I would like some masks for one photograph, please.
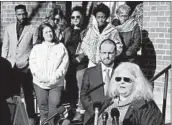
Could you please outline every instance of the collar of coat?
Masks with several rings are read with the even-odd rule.
[[[102,33],[99,32],[98,24],[94,24],[91,28],[92,28],[92,31],[94,31],[95,35],[99,36],[100,35],[105,35],[109,34],[114,30],[116,30],[115,26],[114,26],[110,23],[108,23],[106,27],[103,29]]]
[[[134,28],[137,23],[134,19],[130,19],[125,22],[125,23],[115,27],[117,28],[119,32],[128,32],[133,31]]]

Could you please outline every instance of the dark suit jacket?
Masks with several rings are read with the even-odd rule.
[[[86,110],[84,118],[84,125],[88,124],[89,125],[91,124],[92,120],[89,118],[92,117],[94,114],[93,103],[97,101],[98,101],[102,103],[103,106],[105,102],[106,103],[109,103],[109,97],[104,95],[104,86],[102,86],[94,91],[87,95],[86,93],[90,90],[99,85],[103,83],[103,81],[101,65],[100,64],[94,67],[88,68],[85,72],[83,79],[83,83],[81,89],[81,103],[82,103],[85,110]],[[115,65],[114,68],[116,67]]]

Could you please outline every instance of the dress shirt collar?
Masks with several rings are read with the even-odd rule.
[[[102,62],[101,64],[102,70],[102,72],[105,72],[107,68],[108,70],[109,68],[109,74],[111,77],[111,75],[113,68],[114,64],[110,67],[105,66]]]

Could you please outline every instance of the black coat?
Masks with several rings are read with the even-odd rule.
[[[87,30],[86,29],[84,30],[81,29],[78,33],[74,33],[76,35],[73,35],[73,33],[74,31],[72,27],[67,27],[69,28],[66,28],[63,34],[62,42],[63,42],[68,51],[69,55],[69,60],[70,62],[68,70],[72,72],[75,70],[76,67],[76,70],[80,70],[86,68],[88,64],[88,60],[87,56],[86,56],[83,54],[76,55],[75,53],[77,48],[79,44],[81,45],[82,40],[85,35]],[[77,56],[80,60],[80,62],[77,62],[76,58]]]
[[[10,117],[11,117],[10,115],[10,111],[8,107],[8,105],[6,101],[7,97],[8,99],[9,97],[14,95],[15,91],[15,89],[17,86],[13,80],[12,75],[12,70],[10,62],[5,59],[1,57],[0,58],[0,98],[1,96],[0,100],[1,104],[0,108],[1,106],[0,112],[1,110],[0,115],[0,120],[2,125],[12,125]]]
[[[157,106],[153,100],[149,100],[149,101],[143,99],[140,99],[132,101],[126,113],[124,118],[123,123],[122,125],[163,125],[163,119],[162,114]],[[109,100],[103,103],[105,104],[101,107],[104,107],[100,110],[99,117],[103,111],[112,104],[110,100]],[[93,125],[94,119],[94,113],[90,118],[87,123],[87,125]]]

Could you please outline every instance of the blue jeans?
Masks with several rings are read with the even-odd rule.
[[[40,112],[40,119],[42,123],[45,119],[46,119],[51,116],[55,113],[56,113],[57,108],[59,107],[61,95],[63,88],[63,86],[58,87],[60,86],[55,87],[57,88],[49,89],[43,89],[38,86],[35,84],[34,83],[34,87],[37,99]]]
[[[78,107],[80,110],[84,110],[83,106],[80,100],[80,93],[82,84],[83,76],[85,72],[86,68],[85,69],[79,70],[77,71],[76,75],[78,88],[79,89],[78,94],[79,97],[78,102]]]

